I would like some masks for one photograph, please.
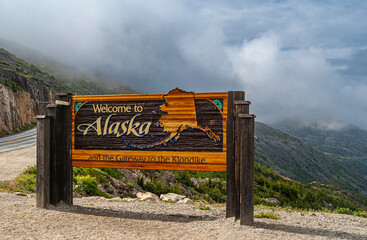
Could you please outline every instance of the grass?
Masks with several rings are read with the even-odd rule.
[[[275,219],[279,219],[280,217],[277,213],[273,212],[261,212],[256,214],[255,213],[254,218],[262,218]]]
[[[210,210],[212,209],[208,206],[199,206],[198,209],[203,210]]]
[[[5,129],[1,129],[0,135],[1,137],[13,134],[15,134],[19,133],[23,131],[27,131],[27,130],[31,129],[37,125],[37,122],[33,122],[31,123],[27,123],[22,126],[18,129],[14,129],[10,131],[6,131]]]
[[[1,65],[10,66],[10,64],[4,61],[0,61],[0,63]]]
[[[34,167],[30,167],[21,173],[15,180],[9,181],[0,181],[0,189],[4,191],[13,192],[21,192],[30,194],[31,193],[35,193],[36,185],[36,166],[32,166]]]

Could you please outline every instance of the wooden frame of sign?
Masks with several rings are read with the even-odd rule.
[[[155,94],[141,95],[137,94],[86,96],[72,96],[68,94],[58,94],[55,103],[48,106],[48,116],[38,116],[37,185],[37,207],[44,207],[50,204],[55,205],[62,201],[72,205],[72,167],[126,168],[139,169],[204,171],[227,171],[227,209],[226,216],[241,220],[241,224],[251,225],[253,221],[253,159],[254,115],[248,115],[249,102],[244,101],[244,92],[204,93],[187,92],[176,88],[165,94]]]

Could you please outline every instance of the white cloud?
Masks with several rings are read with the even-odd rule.
[[[347,119],[348,121],[356,123],[360,116],[356,117],[356,111],[361,111],[364,107],[361,97],[364,98],[365,94],[361,95],[366,86],[362,83],[351,85],[344,81],[341,76],[331,64],[327,60],[328,54],[321,49],[314,48],[283,50],[281,37],[275,34],[265,34],[260,37],[251,41],[245,41],[239,48],[231,49],[229,54],[233,64],[234,70],[240,79],[247,97],[255,103],[253,107],[254,112],[258,115],[260,121],[273,122],[295,117],[301,119],[308,120],[327,117],[334,117],[338,119]],[[352,109],[348,106],[347,102],[361,102]],[[355,113],[352,115],[347,115],[351,112]],[[357,122],[364,125],[361,121]],[[366,116],[364,112],[362,116]]]

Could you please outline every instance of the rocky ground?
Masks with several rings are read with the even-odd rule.
[[[114,199],[110,200],[98,197],[74,198],[74,205],[70,207],[63,205],[46,209],[39,209],[35,207],[35,195],[18,196],[14,193],[0,192],[0,239],[284,239],[367,239],[367,219],[348,215],[314,212],[281,210],[257,207],[255,213],[275,211],[281,217],[276,220],[256,217],[254,226],[242,226],[232,218],[226,220],[225,216],[224,205],[205,205],[211,210],[200,210],[200,204],[185,204],[162,202],[126,202]]]
[[[102,197],[90,197],[74,198],[74,205],[70,207],[62,205],[48,209],[36,209],[35,195],[27,195],[23,196],[12,193],[0,192],[0,239],[283,239],[367,239],[367,219],[348,215],[278,209],[273,209],[266,207],[256,207],[255,214],[271,212],[279,214],[280,219],[255,218],[254,226],[242,226],[232,218],[225,219],[225,204],[206,205],[195,203],[188,204],[163,202],[153,198],[149,202],[149,197],[144,201],[140,201],[116,198],[112,199],[106,199]],[[31,165],[35,165],[35,147],[29,147],[21,150],[0,154],[0,180],[11,179]]]

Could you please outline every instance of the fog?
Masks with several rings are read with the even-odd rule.
[[[100,73],[127,84],[141,93],[155,93],[166,92],[175,87],[198,92],[240,90],[246,91],[246,98],[252,102],[251,111],[257,116],[257,120],[269,123],[291,118],[307,120],[330,117],[346,121],[367,129],[367,82],[366,71],[367,23],[365,19],[367,12],[367,4],[363,1],[266,1],[153,1],[63,1],[14,1],[0,1],[0,38],[14,41],[52,57],[65,64],[73,66],[88,74]]]

